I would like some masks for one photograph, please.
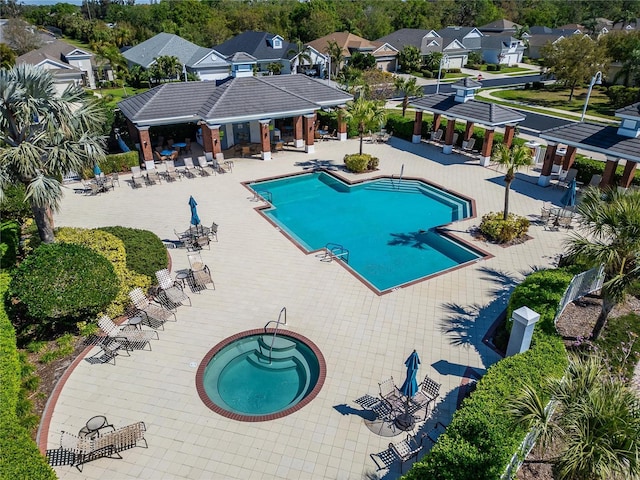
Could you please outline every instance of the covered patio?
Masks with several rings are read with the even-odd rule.
[[[154,88],[146,92],[124,100],[118,104],[127,121],[130,135],[138,145],[144,161],[154,161],[154,154],[151,130],[155,127],[190,124],[197,126],[194,138],[207,156],[220,158],[224,151],[254,154],[258,152],[263,160],[270,160],[273,149],[280,149],[286,140],[291,142],[295,148],[304,148],[306,153],[313,153],[315,133],[318,127],[316,119],[318,110],[334,108],[342,109],[352,96],[321,81],[298,75],[233,78],[223,83],[201,82],[169,83]],[[337,140],[346,140],[347,122],[339,114],[338,119]]]
[[[539,136],[547,141],[548,145],[538,184],[545,187],[549,185],[554,168],[554,164],[558,164],[560,145],[566,145],[566,149],[559,172],[561,176],[570,169],[574,161],[577,149],[606,155],[606,164],[599,186],[604,187],[615,186],[615,173],[621,159],[625,161],[625,167],[618,187],[628,188],[633,180],[637,164],[640,160],[640,102],[615,111],[616,116],[622,119],[619,126],[605,126],[585,122],[575,123],[543,131]]]
[[[452,84],[455,94],[435,94],[416,99],[410,102],[410,106],[416,109],[413,137],[413,143],[421,143],[422,115],[423,111],[431,112],[435,116],[431,131],[436,132],[440,127],[442,117],[447,118],[447,124],[442,153],[449,154],[453,151],[456,120],[466,121],[466,125],[462,144],[464,149],[472,138],[474,126],[477,124],[485,128],[486,132],[480,155],[480,164],[485,167],[489,164],[493,145],[495,129],[499,127],[505,127],[504,142],[507,146],[511,146],[515,133],[516,125],[525,119],[525,115],[512,109],[495,104],[481,101],[474,99],[475,91],[481,88],[482,84],[467,77]]]

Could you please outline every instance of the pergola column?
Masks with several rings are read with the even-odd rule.
[[[491,158],[495,132],[494,128],[485,128],[485,134],[480,156],[480,166],[488,166],[490,162]]]
[[[153,161],[153,151],[149,131],[150,127],[146,126],[144,127],[137,127],[141,147],[142,157],[144,161]]]
[[[447,118],[447,125],[445,135],[445,143],[443,146],[442,154],[448,154],[452,153],[453,149],[453,140],[455,128],[456,118]]]
[[[552,169],[553,169],[553,163],[556,155],[557,143],[552,142],[548,142],[548,144],[544,159],[542,168],[541,173],[537,182],[539,186],[546,187],[550,185]]]
[[[573,146],[568,146],[567,149],[560,174],[561,176],[565,175],[572,166],[574,162],[577,151],[577,147]]]
[[[515,129],[516,125],[514,124],[507,124],[505,127],[504,139],[503,142],[507,147],[507,148],[511,148],[515,134]]]
[[[415,114],[414,126],[413,130],[412,143],[417,144],[421,142],[422,119],[423,115],[423,111],[416,109]]]
[[[128,119],[126,119],[126,122],[128,130],[131,140],[135,143],[140,143],[139,131],[138,130],[134,124]]]
[[[347,122],[345,116],[345,109],[341,107],[338,110],[338,122],[337,135],[339,141],[347,141]]]
[[[301,148],[304,146],[303,129],[303,116],[296,116],[293,120],[294,145],[297,148]]]
[[[466,123],[462,146],[465,150],[469,141],[472,137],[474,129],[474,123],[470,121],[467,121]]]
[[[220,134],[220,125],[214,125],[210,126],[205,123],[202,123],[201,126],[202,135],[204,152],[209,153],[215,158],[216,154],[221,153]]]
[[[261,152],[261,158],[266,161],[271,160],[271,144],[269,130],[270,122],[269,118],[265,120],[259,120],[260,130]]]
[[[314,132],[315,114],[308,114],[303,116],[303,125],[305,145],[305,152],[311,154],[309,153],[314,153],[315,149],[314,144]]]
[[[635,172],[637,163],[630,160],[626,160],[626,163],[621,181],[620,182],[620,186],[624,188],[629,188],[634,177]]]
[[[436,132],[440,127],[441,122],[442,114],[434,114],[433,121],[432,129],[430,129],[434,132]]]
[[[615,172],[618,166],[619,158],[610,158],[608,155],[601,181],[599,185],[602,188],[612,186],[614,186],[614,178]]]

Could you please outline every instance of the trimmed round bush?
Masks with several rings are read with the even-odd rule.
[[[352,172],[357,173],[361,173],[377,169],[379,163],[379,159],[368,154],[347,154],[344,158],[344,162],[347,169]]]
[[[527,234],[530,223],[526,217],[518,216],[510,213],[507,220],[503,220],[503,212],[491,212],[483,216],[480,226],[481,233],[487,237],[490,241],[501,243],[509,242],[523,237]]]
[[[106,310],[107,315],[114,317],[123,314],[130,301],[128,294],[132,289],[139,287],[146,291],[152,285],[150,276],[140,274],[127,268],[127,255],[124,244],[120,239],[110,233],[97,229],[88,229],[64,227],[56,230],[56,237],[59,242],[82,245],[102,256],[111,263],[117,278],[116,282],[117,294]]]
[[[126,264],[129,269],[146,276],[150,277],[152,284],[156,282],[155,272],[168,267],[168,258],[166,248],[159,237],[151,231],[117,226],[99,228],[97,229],[111,234],[115,236],[123,242],[126,253]]]
[[[118,289],[118,281],[112,265],[107,259],[84,246],[61,243],[44,244],[37,248],[16,270],[9,287],[8,297],[17,314],[12,317],[17,318],[40,330],[58,331],[67,329],[81,319],[95,316],[115,299]]]

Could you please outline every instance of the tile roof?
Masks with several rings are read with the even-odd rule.
[[[507,19],[501,19],[489,23],[477,28],[481,31],[495,31],[514,30],[521,26]]]
[[[123,52],[125,59],[131,63],[147,68],[153,63],[155,58],[162,56],[176,56],[183,65],[191,66],[191,60],[197,61],[193,57],[201,54],[203,48],[176,35],[162,32],[147,40]],[[201,59],[205,56],[203,55],[197,59]]]
[[[477,29],[476,27],[468,27],[452,26],[447,27],[437,31],[437,34],[444,38],[450,39],[454,38],[461,41],[464,37],[473,31]]]
[[[375,41],[370,41],[349,32],[335,32],[319,38],[307,44],[321,52],[326,53],[329,42],[336,42],[342,49],[342,53],[345,58],[350,58],[353,50],[368,50],[372,51],[382,46],[385,42]]]
[[[202,120],[212,123],[229,123],[267,118],[279,118],[313,112],[324,106],[333,106],[342,104],[352,99],[350,95],[327,85],[323,82],[301,75],[282,75],[284,76],[234,78],[224,83],[204,82],[169,83],[154,88],[144,93],[122,100],[118,105],[125,116],[134,123],[141,125],[158,125]]]
[[[75,50],[81,50],[91,55],[91,64],[95,63],[92,52],[82,49],[60,40],[56,40],[46,44],[40,48],[26,53],[16,58],[16,64],[23,64],[21,63],[36,65],[43,61],[48,60],[66,64],[70,69],[76,69],[76,67],[69,65],[66,59],[66,56]]]
[[[292,56],[289,52],[293,49],[297,51],[295,44],[283,40],[281,49],[272,48],[270,42],[276,35],[268,32],[246,31],[212,48],[226,56],[229,56],[239,52],[244,52],[250,55],[259,61],[271,60],[288,59]]]
[[[405,46],[410,45],[421,49],[423,38],[431,31],[424,29],[416,29],[404,28],[382,37],[375,41],[379,43],[388,43],[398,50],[402,50]]]
[[[620,116],[624,115],[626,117],[635,117],[640,118],[640,102],[626,106],[622,108],[615,111],[616,116]]]
[[[451,118],[470,121],[487,126],[499,126],[511,123],[516,123],[525,119],[525,115],[512,109],[495,104],[476,100],[469,100],[464,103],[456,102],[453,94],[436,94],[434,95],[428,95],[410,102],[413,107],[431,112],[443,114]]]
[[[229,62],[236,63],[255,63],[257,60],[257,58],[245,52],[237,52],[233,54],[226,57]]]
[[[617,134],[618,126],[605,126],[584,122],[579,123],[574,123],[546,130],[540,133],[540,137],[546,140],[553,141],[571,146],[575,146],[582,149],[600,153],[613,157],[639,162],[640,160],[640,138],[633,138],[622,136]]]

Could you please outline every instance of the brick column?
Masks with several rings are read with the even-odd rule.
[[[132,142],[136,143],[140,143],[139,131],[136,127],[130,120],[126,119],[126,122],[129,134],[132,141]]]
[[[456,121],[456,118],[447,118],[447,125],[445,135],[445,143],[443,147],[442,153],[447,154],[452,153],[453,147],[453,139]]]
[[[508,124],[505,128],[504,138],[503,143],[509,148],[511,148],[515,133],[515,124]]]
[[[259,120],[260,130],[261,154],[261,158],[266,161],[271,160],[271,145],[269,129],[270,124],[270,120]]]
[[[437,131],[440,127],[442,115],[440,114],[434,114],[433,124],[431,129],[433,132]]]
[[[572,166],[574,162],[577,151],[577,147],[573,146],[568,146],[567,151],[565,155],[561,171],[561,175],[564,175]]]
[[[293,120],[294,144],[295,148],[301,148],[304,146],[303,129],[303,116],[296,116]]]
[[[338,141],[347,141],[347,127],[348,125],[344,115],[345,113],[345,108],[338,108],[338,126],[337,130],[338,134]]]
[[[541,173],[537,182],[539,186],[546,187],[550,185],[551,176],[553,165],[554,159],[556,155],[557,144],[553,142],[548,142],[548,144],[542,168]]]
[[[203,148],[206,156],[211,155],[213,158],[213,138],[210,126],[203,122],[200,126],[201,126],[203,144]]]
[[[414,126],[413,130],[412,143],[417,144],[421,142],[422,120],[423,115],[423,111],[416,109],[415,114]]]
[[[315,149],[314,142],[314,132],[315,114],[308,114],[303,116],[303,130],[305,145],[305,152],[310,154],[314,153]]]
[[[629,161],[631,160],[626,160],[626,163],[622,178],[620,182],[620,186],[625,188],[629,188],[634,177],[635,172],[637,164],[637,162]]]
[[[617,158],[614,159],[607,157],[607,159],[601,181],[599,185],[602,188],[607,187],[614,186],[614,175],[618,165],[619,159]]]
[[[138,127],[138,133],[140,141],[142,155],[143,161],[154,161],[153,152],[149,131],[149,127]]]
[[[470,121],[467,121],[466,123],[464,136],[463,140],[468,142],[471,138],[473,134],[474,128],[474,123]]]
[[[495,131],[493,128],[486,128],[485,131],[485,135],[481,151],[480,158],[480,166],[488,166],[490,162],[491,158],[492,151]]]

